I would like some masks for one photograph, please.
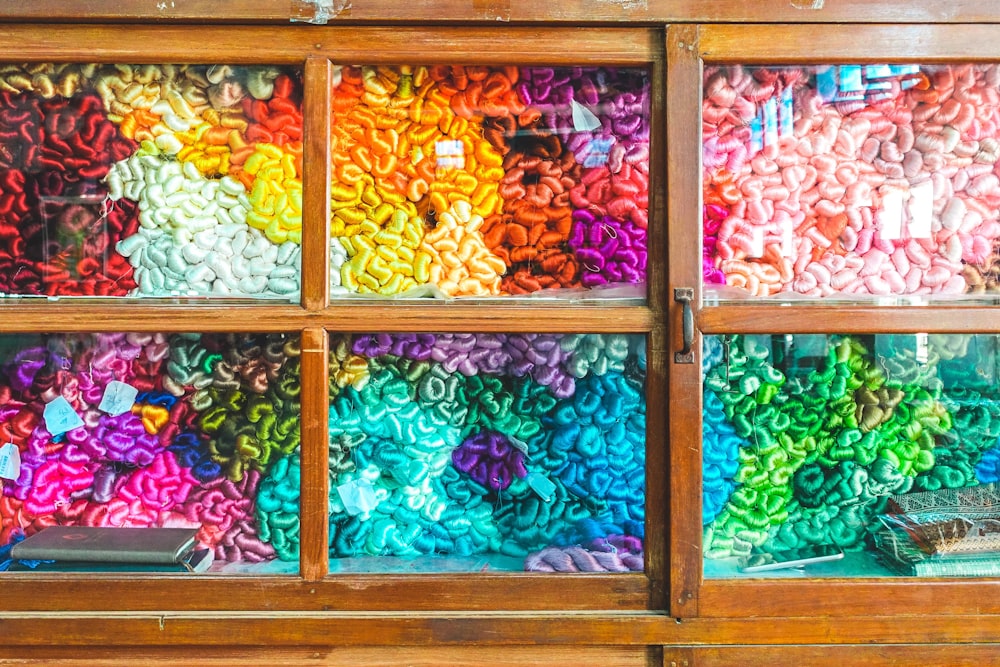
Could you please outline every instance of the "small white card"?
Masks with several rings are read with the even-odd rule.
[[[45,406],[43,413],[46,428],[52,436],[57,436],[84,425],[83,420],[64,397],[59,396]]]
[[[12,480],[17,480],[20,474],[20,455],[19,448],[13,443],[8,443],[0,447],[0,478]]]
[[[106,387],[100,403],[98,409],[106,413],[111,416],[116,416],[130,411],[134,404],[138,393],[138,389],[126,383],[115,381],[110,381]]]
[[[900,238],[902,234],[903,200],[901,191],[895,189],[889,189],[882,193],[882,208],[877,212],[878,226],[880,238],[884,240],[895,240]]]
[[[586,107],[571,99],[572,120],[575,132],[592,131],[601,128],[601,121],[597,116]]]
[[[378,506],[374,488],[368,480],[362,478],[337,486],[337,491],[347,513],[352,516],[368,512]]]
[[[932,238],[933,197],[933,183],[928,180],[910,187],[910,198],[907,208],[910,218],[907,230],[910,238],[917,239]]]

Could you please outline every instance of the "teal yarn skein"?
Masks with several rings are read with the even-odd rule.
[[[273,547],[279,559],[283,561],[297,561],[299,557],[300,543],[299,529],[300,525],[299,514],[301,489],[300,458],[298,452],[276,460],[261,482],[257,497],[256,508],[260,539]]]

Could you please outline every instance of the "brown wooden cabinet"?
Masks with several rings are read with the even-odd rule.
[[[3,62],[61,62],[271,65],[301,70],[303,121],[301,231],[301,299],[297,302],[33,301],[0,303],[0,334],[44,334],[114,332],[299,335],[301,352],[300,549],[296,572],[288,575],[177,575],[4,573],[0,596],[0,658],[57,665],[81,660],[105,664],[196,662],[266,664],[579,664],[586,660],[642,665],[855,664],[984,664],[997,655],[995,579],[861,578],[744,580],[705,578],[701,509],[702,335],[997,332],[993,306],[932,304],[928,306],[704,304],[701,265],[702,80],[704,68],[719,65],[1000,61],[994,11],[972,2],[788,2],[578,1],[548,7],[526,2],[335,2],[317,17],[316,6],[233,0],[226,2],[161,3],[143,9],[104,1],[80,10],[49,1],[0,10]],[[331,334],[373,332],[629,334],[645,340],[645,572],[553,574],[486,571],[474,573],[331,573],[328,441]],[[650,139],[646,298],[622,303],[560,301],[346,302],[330,294],[331,86],[342,65],[404,66],[410,63],[631,68],[648,72]],[[676,290],[691,288],[694,364],[676,363],[688,323]]]

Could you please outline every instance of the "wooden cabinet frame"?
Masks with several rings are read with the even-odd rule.
[[[969,665],[996,655],[1000,623],[997,581],[915,580],[733,581],[702,579],[699,335],[782,331],[824,333],[836,311],[839,332],[947,332],[960,317],[964,330],[985,332],[1000,329],[994,309],[973,307],[929,309],[807,306],[796,309],[760,305],[700,307],[700,92],[702,63],[1000,60],[1000,13],[979,0],[825,0],[571,0],[550,4],[518,0],[354,0],[324,26],[289,25],[294,9],[269,0],[180,0],[134,7],[128,0],[100,0],[80,9],[56,0],[0,7],[0,60],[9,62],[270,63],[303,67],[305,82],[305,186],[302,297],[300,305],[210,306],[56,303],[5,305],[0,311],[0,333],[129,331],[298,332],[303,336],[302,552],[299,576],[198,578],[5,574],[0,592],[0,656],[59,663],[86,655],[108,662],[165,664],[192,648],[209,661],[241,656],[249,666],[283,660],[325,664],[391,664],[387,647],[400,659],[447,665],[446,656],[493,662],[500,646],[509,665],[582,659],[669,666],[768,664],[920,664],[928,658]],[[372,331],[618,332],[647,336],[647,572],[642,575],[326,575],[327,333]],[[495,63],[506,57],[511,64],[592,64],[648,67],[653,76],[649,296],[646,306],[499,306],[330,303],[327,284],[329,195],[329,89],[332,63]],[[694,288],[695,364],[674,364],[673,353],[681,347],[681,308],[671,297],[678,286]]]
[[[692,82],[700,88],[702,66],[711,63],[770,64],[814,64],[852,62],[940,62],[997,61],[1000,57],[995,26],[882,26],[726,25],[670,26],[667,37],[670,242],[670,287],[694,286],[694,304],[701,304],[700,249],[701,189],[689,165],[701,163],[700,96],[689,93]],[[682,479],[672,476],[671,553],[674,559],[671,582],[671,613],[677,616],[720,617],[796,617],[880,614],[997,614],[1000,609],[994,598],[1000,582],[993,580],[886,578],[858,578],[811,580],[707,580],[702,578],[700,448],[683,443],[700,443],[700,433],[686,425],[701,423],[700,363],[692,364],[671,366],[671,395],[689,397],[681,402],[671,401],[671,469],[691,472]],[[699,334],[808,333],[954,332],[959,321],[962,332],[997,332],[999,322],[995,307],[959,306],[910,307],[830,306],[815,303],[792,307],[762,303],[695,307],[694,316]],[[677,325],[680,315],[675,313],[670,321]],[[680,344],[676,333],[671,336],[674,345]],[[698,191],[699,198],[682,194]],[[681,503],[682,498],[700,502]]]
[[[6,575],[3,606],[11,610],[147,611],[153,609],[254,611],[546,610],[648,610],[662,607],[664,558],[665,490],[653,477],[648,495],[650,538],[647,574],[580,576],[505,574],[447,575],[327,575],[327,333],[376,331],[507,332],[627,332],[650,337],[649,405],[664,406],[665,385],[660,342],[662,261],[653,260],[649,306],[502,305],[347,303],[328,300],[329,145],[329,85],[333,63],[496,63],[498,51],[515,64],[629,65],[648,68],[653,79],[662,79],[662,31],[640,27],[585,32],[566,28],[463,29],[234,26],[60,26],[5,26],[4,59],[11,61],[65,61],[182,63],[249,62],[304,67],[305,158],[301,305],[195,306],[108,302],[100,307],[77,302],[8,305],[0,331],[294,331],[302,334],[302,549],[299,576],[215,576],[164,580],[126,576],[64,577],[22,573]],[[649,428],[648,458],[651,471],[665,468],[664,410],[654,410]],[[652,195],[651,256],[664,257],[663,196]],[[653,102],[653,116],[662,118],[662,95]],[[663,121],[654,121],[653,142],[658,144]],[[111,597],[100,594],[110,585],[118,593]]]

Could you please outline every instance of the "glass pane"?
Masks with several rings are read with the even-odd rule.
[[[703,96],[703,258],[707,303],[761,297],[831,299],[905,304],[947,300],[994,303],[998,290],[996,261],[1000,232],[1000,181],[996,169],[1000,148],[997,134],[1000,70],[996,64],[914,65],[878,64],[777,67],[715,66],[705,68]]]
[[[644,299],[647,263],[649,152],[649,77],[646,70],[602,67],[424,66],[370,67],[338,67],[334,86],[331,292],[336,295],[428,296],[443,297],[545,296],[551,298]]]
[[[49,570],[142,569],[140,565],[114,566],[60,561],[40,564],[11,557],[11,547],[51,526],[196,529],[197,548],[209,551],[212,572],[296,573],[298,569],[300,386],[298,336],[270,334],[118,334],[82,335],[0,335],[0,482],[0,568]]]
[[[334,336],[331,341],[330,494],[331,571],[447,571],[526,570],[540,572],[642,572],[645,488],[645,339],[637,335],[481,334],[370,334]]]
[[[300,73],[272,66],[51,64],[0,65],[0,295],[66,297],[94,296],[184,298],[266,298],[297,302],[300,292],[302,89]]]
[[[997,335],[942,334],[796,335],[707,336],[704,343],[703,506],[705,569],[706,576],[995,576],[1000,570],[1000,489],[1000,371]],[[804,558],[810,565],[748,573],[743,568],[789,559]],[[839,560],[817,562],[830,556],[807,551],[816,546],[828,547]]]

